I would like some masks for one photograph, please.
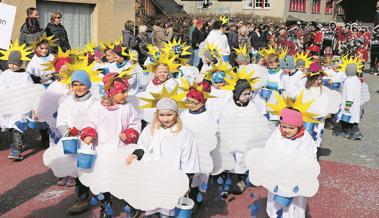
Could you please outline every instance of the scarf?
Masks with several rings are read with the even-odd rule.
[[[268,69],[268,73],[271,74],[275,74],[279,72],[281,68],[279,67],[275,69],[270,69],[272,68]]]
[[[189,113],[192,114],[200,114],[206,111],[206,108],[204,104],[202,107],[197,110],[192,110],[194,111],[189,110]]]
[[[164,83],[164,82],[168,80],[162,81],[157,77],[155,76],[152,81],[154,85],[160,85]]]

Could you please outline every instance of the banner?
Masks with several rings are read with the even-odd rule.
[[[11,5],[0,3],[0,30],[1,36],[0,45],[0,49],[3,49],[8,50],[11,39],[14,22],[16,13],[16,7]]]

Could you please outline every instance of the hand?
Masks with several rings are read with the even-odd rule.
[[[127,165],[129,165],[134,161],[132,160],[137,160],[138,158],[136,155],[132,154],[128,156],[126,162]]]
[[[86,136],[83,141],[84,141],[84,143],[88,145],[92,143],[93,139],[91,136]]]
[[[32,110],[32,119],[34,120],[38,120],[39,118],[37,116],[37,112],[34,110]]]
[[[127,140],[126,139],[126,134],[125,133],[121,133],[119,136],[119,138],[123,141]]]

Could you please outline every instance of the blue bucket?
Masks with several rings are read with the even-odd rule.
[[[27,118],[27,122],[28,120],[27,124],[30,129],[37,129],[39,125],[39,122],[30,118]]]
[[[344,121],[345,122],[349,123],[351,118],[351,114],[347,112],[343,112],[340,120]]]
[[[260,96],[265,99],[269,99],[272,93],[272,90],[266,88],[262,88],[260,92]]]
[[[329,86],[329,82],[330,80],[328,77],[327,79],[323,79],[323,85],[325,86]]]
[[[291,203],[293,198],[291,197],[284,197],[277,195],[275,195],[273,200],[277,203],[282,205],[286,207],[288,207]]]
[[[332,83],[331,85],[332,89],[336,90],[340,90],[341,88],[341,83]]]
[[[309,122],[304,122],[304,126],[305,130],[306,130],[310,133],[312,134],[314,131],[315,125],[317,124]]]
[[[90,154],[78,153],[77,160],[77,167],[83,169],[91,169],[92,167],[96,156],[92,154]]]
[[[79,139],[76,137],[64,137],[63,139],[62,137],[62,142],[63,146],[64,154],[77,154],[78,145],[79,143]]]
[[[185,197],[181,198],[180,198],[178,203],[174,210],[175,212],[175,218],[191,218],[192,212],[192,210],[194,206],[194,202],[192,199]]]

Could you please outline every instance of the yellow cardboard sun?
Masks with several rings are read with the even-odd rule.
[[[312,61],[311,57],[309,57],[308,53],[307,53],[303,51],[300,54],[299,52],[295,54],[294,58],[295,66],[296,64],[299,60],[300,60],[304,61],[305,65],[305,68],[309,68],[312,63]]]
[[[150,93],[153,98],[146,98],[140,97],[139,99],[143,100],[143,101],[147,102],[147,104],[139,107],[142,108],[156,108],[156,105],[159,100],[163,98],[169,98],[173,100],[177,103],[179,108],[190,108],[190,106],[186,103],[183,100],[186,92],[178,93],[178,86],[176,86],[170,93],[164,85],[161,92],[162,93],[154,93],[150,92]]]
[[[53,35],[48,37],[47,36],[45,32],[39,39],[39,40],[32,42],[31,47],[35,50],[37,48],[37,44],[43,41],[47,41],[49,47],[53,47],[57,46],[56,42],[59,40]]]
[[[247,72],[246,66],[239,67],[236,73],[232,72],[234,71],[231,71],[225,76],[225,80],[228,85],[222,87],[222,89],[229,90],[231,91],[235,89],[236,83],[237,85],[238,80],[246,80],[249,82],[252,89],[255,89],[254,85],[257,81],[258,78],[253,78],[254,72],[255,74],[254,70],[252,70],[249,72]]]
[[[42,69],[45,71],[55,71],[55,65],[56,61],[60,58],[66,58],[70,57],[71,53],[71,50],[68,50],[65,52],[64,53],[60,46],[59,48],[58,46],[58,53],[54,55],[54,60],[52,61],[50,61],[44,64],[41,65],[46,68]]]
[[[146,68],[146,72],[154,73],[156,69],[156,67],[162,64],[167,65],[169,69],[169,73],[173,73],[178,72],[178,68],[179,68],[181,64],[176,63],[175,60],[177,57],[177,55],[170,58],[168,55],[164,54],[160,54],[158,57],[158,54],[154,60],[154,58],[152,59],[153,63],[147,65]]]
[[[178,87],[183,90],[185,95],[189,92],[190,88],[193,88],[202,93],[205,98],[207,99],[212,98],[216,98],[216,97],[209,94],[208,92],[204,91],[204,87],[202,85],[198,85],[198,84],[194,82],[192,85],[188,83],[188,81],[183,77],[180,78],[182,86]]]
[[[247,47],[245,43],[243,47],[239,46],[239,48],[234,48],[235,51],[237,55],[240,55],[247,56]]]
[[[358,57],[353,57],[355,58],[346,55],[341,58],[342,63],[340,65],[338,69],[338,72],[346,72],[346,67],[350,64],[356,64],[357,68],[357,73],[362,73],[362,70],[364,66],[362,60]]]
[[[6,51],[0,51],[0,52],[2,55],[2,57],[0,57],[0,60],[8,60],[9,56],[9,54],[13,51],[19,51],[21,54],[21,60],[26,61],[31,59],[27,56],[33,52],[29,49],[31,48],[25,48],[26,46],[26,44],[24,44],[20,45],[18,41],[19,40],[15,40],[15,42],[11,44],[10,48]]]
[[[311,106],[314,100],[311,100],[307,102],[303,102],[303,100],[304,92],[302,91],[295,101],[287,97],[280,96],[278,92],[274,92],[277,100],[277,104],[269,103],[267,103],[267,106],[271,109],[271,113],[276,115],[280,115],[281,111],[285,108],[289,107],[293,108],[297,110],[302,114],[304,122],[319,123],[321,122],[315,119],[318,115],[310,112],[308,112],[308,110]]]
[[[214,44],[206,42],[205,46],[202,50],[199,55],[202,56],[201,53],[202,55],[205,51],[209,50],[211,54],[215,59],[220,58],[221,58],[222,54],[221,56],[221,50]]]
[[[209,70],[205,72],[205,79],[211,81],[212,79],[212,74],[216,72],[224,72],[227,76],[233,69],[228,62],[223,62],[221,59],[217,64],[213,64],[212,62],[212,68]]]
[[[220,15],[220,21],[222,21],[222,24],[227,24],[229,22],[229,18],[226,16]]]
[[[88,56],[84,56],[86,57],[82,60],[75,61],[75,63],[73,64],[66,64],[68,69],[67,75],[65,76],[64,77],[64,81],[60,80],[68,85],[70,82],[70,78],[72,73],[77,70],[81,70],[85,71],[89,74],[91,82],[98,82],[102,81],[102,78],[98,76],[99,72],[95,70],[93,70],[95,63],[95,62],[88,64]]]

